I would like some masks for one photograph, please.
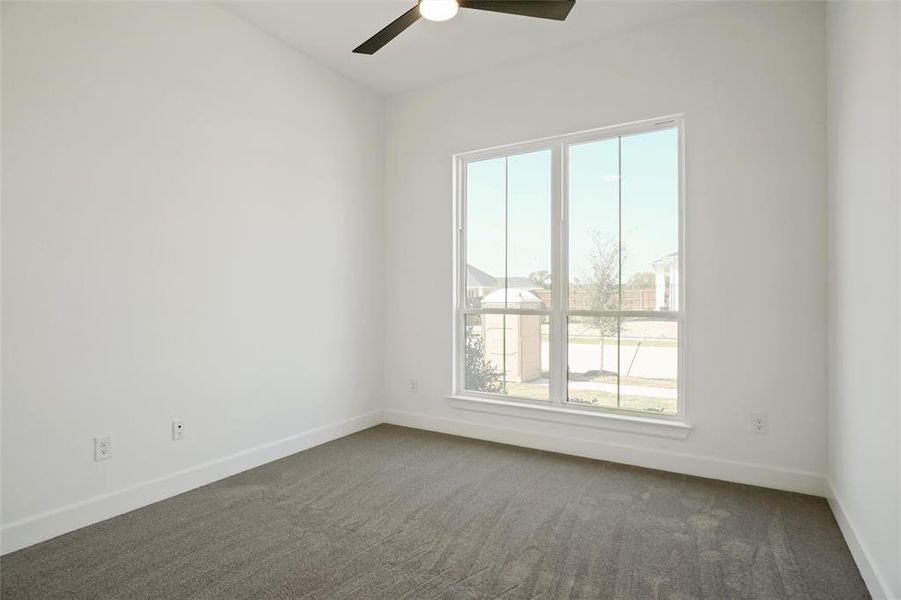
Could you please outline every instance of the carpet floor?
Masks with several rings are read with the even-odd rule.
[[[387,425],[381,425],[2,557],[0,561],[0,593],[3,599],[267,599],[318,598],[339,599],[596,598],[624,600],[829,599],[851,600],[870,597],[826,502],[820,498],[512,447]]]

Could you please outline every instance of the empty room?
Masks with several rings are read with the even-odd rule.
[[[0,596],[3,600],[308,599],[901,600],[901,1],[419,0],[1,1],[0,6],[1,266],[0,329]]]

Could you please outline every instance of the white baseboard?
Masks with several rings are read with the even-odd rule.
[[[70,504],[42,513],[4,524],[0,530],[0,553],[5,554],[77,529],[124,513],[196,488],[301,451],[383,423],[382,411],[378,410],[265,444],[132,486]]]
[[[890,594],[890,588],[886,579],[873,562],[866,546],[861,539],[833,486],[831,481],[827,479],[827,500],[854,559],[871,595],[874,600],[898,600],[898,596]]]
[[[384,422],[393,424],[495,442],[531,448],[702,477],[820,496],[826,496],[826,485],[824,476],[815,473],[715,458],[685,453],[605,442],[581,440],[526,431],[513,428],[483,425],[464,420],[393,410],[384,410]]]
[[[531,432],[513,428],[482,425],[463,420],[392,410],[372,412],[272,442],[126,488],[63,506],[56,509],[5,524],[0,529],[0,553],[5,554],[202,486],[235,474],[382,423],[388,423],[472,438],[698,476],[822,496],[827,495],[825,477],[814,473],[668,451],[604,442],[593,442]],[[834,508],[840,524],[839,511]]]

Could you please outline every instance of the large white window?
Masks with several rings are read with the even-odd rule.
[[[677,418],[683,415],[684,401],[681,395],[682,282],[684,278],[682,243],[682,118],[667,118],[464,154],[456,156],[455,396],[498,399]]]

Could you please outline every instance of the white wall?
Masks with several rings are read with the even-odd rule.
[[[387,102],[384,163],[381,101],[215,7],[197,4],[3,4],[3,183],[2,546],[7,551],[377,422],[383,398],[390,421],[681,471],[818,493],[827,467],[825,399],[830,382],[828,471],[834,508],[871,588],[899,595],[899,382],[901,315],[899,237],[898,5],[829,7],[830,286],[827,316],[825,8],[811,3],[707,5],[691,15],[533,61],[468,77],[392,98]],[[687,441],[454,410],[443,397],[450,391],[452,238],[450,156],[457,152],[678,112],[687,115],[687,402],[693,432]],[[112,435],[114,455],[108,462],[92,462],[92,437]],[[769,413],[769,435],[750,434],[750,414]],[[184,418],[187,439],[170,442],[169,421]],[[419,379],[420,393],[408,393],[408,379]],[[826,319],[831,333],[827,378]]]
[[[826,409],[826,267],[824,6],[812,3],[765,3],[706,6],[691,15],[507,68],[485,72],[389,99],[386,111],[386,402],[388,418],[395,422],[735,480],[818,493],[824,492]],[[457,410],[444,399],[451,389],[452,207],[451,157],[453,153],[681,112],[687,117],[686,396],[692,435],[685,441]],[[761,437],[750,432],[751,413],[769,414],[769,434]],[[420,380],[420,394],[408,392],[409,378]]]
[[[901,171],[899,86],[901,5],[895,3],[830,3],[828,13],[829,246],[830,250],[829,324],[829,472],[833,507],[870,589],[876,597],[901,598],[901,483],[899,407],[899,300],[899,175]]]
[[[382,101],[374,95],[338,77],[216,6],[191,3],[142,3],[16,4],[2,3],[3,160],[2,516],[5,551],[377,422],[381,398]],[[112,436],[113,459],[93,462],[93,436]],[[183,418],[188,436],[181,442],[170,442],[170,419]]]

